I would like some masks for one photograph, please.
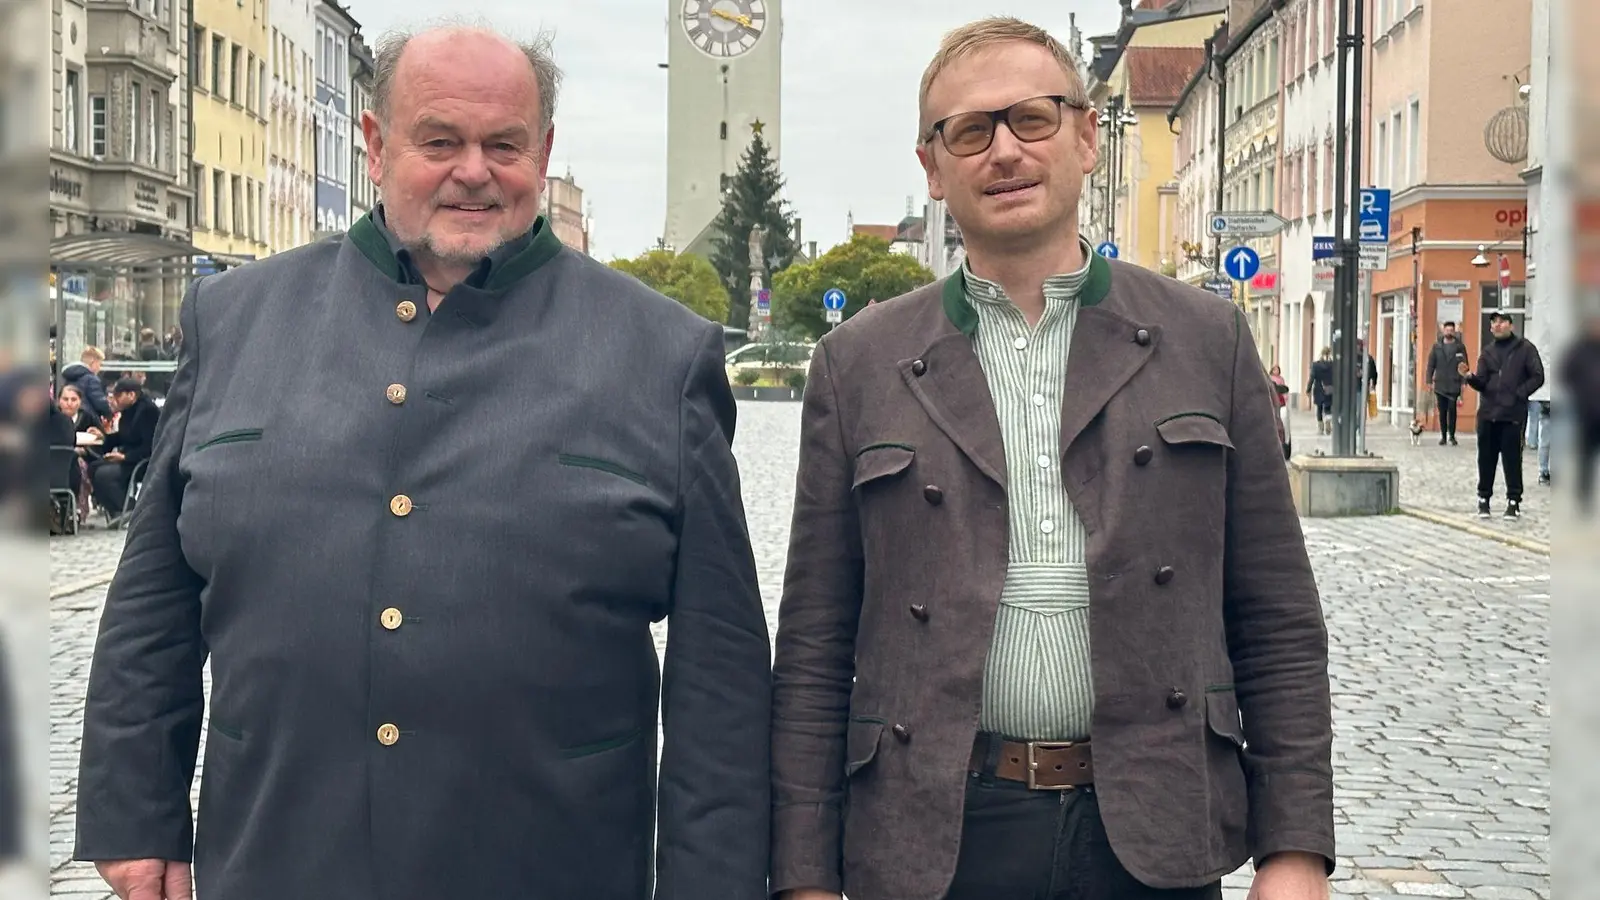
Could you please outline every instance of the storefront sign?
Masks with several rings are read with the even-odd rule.
[[[49,190],[51,194],[70,200],[78,200],[82,198],[84,190],[83,182],[69,178],[59,170],[52,170],[49,182]]]
[[[1251,294],[1256,296],[1277,294],[1278,290],[1279,274],[1276,270],[1262,270],[1250,279]]]
[[[160,208],[160,189],[157,184],[142,180],[135,182],[134,195],[135,204],[141,209],[150,212],[158,212]]]
[[[1521,207],[1500,209],[1495,212],[1496,239],[1504,239],[1520,236],[1527,221],[1527,209],[1525,205]]]
[[[1440,297],[1437,308],[1437,319],[1441,325],[1445,322],[1454,322],[1459,325],[1462,321],[1464,314],[1464,299],[1459,296]]]
[[[1460,280],[1434,280],[1429,282],[1429,289],[1440,292],[1448,296],[1456,296],[1471,288],[1472,282]]]

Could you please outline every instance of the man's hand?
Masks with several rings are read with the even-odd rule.
[[[843,895],[817,889],[799,889],[786,892],[781,896],[779,900],[843,900]]]
[[[1325,861],[1321,856],[1309,853],[1287,852],[1268,857],[1257,870],[1247,900],[1328,900],[1329,894]]]
[[[193,900],[190,864],[156,859],[107,861],[96,863],[99,873],[120,900]]]
[[[106,453],[103,457],[104,460],[110,462],[121,462],[125,458],[121,451],[112,450]]]
[[[1459,374],[1464,377],[1470,374],[1471,370],[1469,364],[1465,361],[1460,361],[1457,368]]]

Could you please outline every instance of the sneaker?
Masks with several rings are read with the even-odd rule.
[[[1439,441],[1439,446],[1445,446],[1448,442],[1448,437],[1442,436]]]
[[[1508,519],[1518,519],[1520,516],[1520,501],[1509,501],[1504,513],[1504,517]]]
[[[1477,513],[1479,518],[1487,519],[1491,516],[1490,503],[1488,499],[1480,499],[1478,503],[1478,509]]]
[[[1455,446],[1459,446],[1456,436],[1452,435],[1449,440],[1450,445]]]

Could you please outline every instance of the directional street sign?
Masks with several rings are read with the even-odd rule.
[[[758,292],[757,301],[757,306],[761,309],[765,309],[770,307],[770,290],[766,289],[762,289]]]
[[[842,311],[837,309],[829,309],[825,311],[825,321],[830,324],[838,324],[842,322]]]
[[[836,311],[843,310],[846,304],[846,296],[844,292],[837,288],[831,288],[823,293],[822,299],[825,309],[831,311]]]
[[[1261,263],[1260,257],[1254,250],[1244,246],[1238,246],[1229,250],[1224,256],[1223,267],[1229,277],[1236,281],[1248,281],[1259,271]]]
[[[1331,236],[1312,236],[1312,260],[1332,259],[1336,257],[1336,248],[1335,239]]]
[[[1110,241],[1105,241],[1096,246],[1096,252],[1103,257],[1114,259],[1119,257],[1119,250],[1117,245]]]
[[[1210,234],[1214,236],[1219,235],[1230,235],[1256,237],[1267,237],[1278,233],[1289,223],[1280,216],[1270,211],[1258,211],[1256,212],[1213,212],[1210,216]]]
[[[1390,239],[1390,209],[1391,193],[1390,189],[1363,188],[1360,193],[1360,206],[1358,210],[1358,237],[1361,242],[1387,244]]]

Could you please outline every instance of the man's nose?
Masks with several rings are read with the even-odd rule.
[[[491,177],[487,163],[486,156],[481,148],[476,145],[468,145],[452,173],[453,177],[461,183],[474,186],[486,183]]]
[[[1020,148],[1023,142],[1019,140],[1004,119],[994,125],[995,129],[990,148],[991,159],[1002,162],[1015,160],[1021,156]]]

